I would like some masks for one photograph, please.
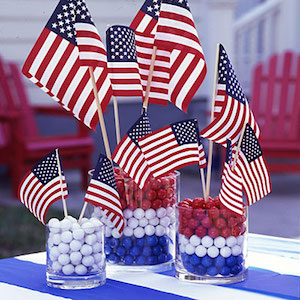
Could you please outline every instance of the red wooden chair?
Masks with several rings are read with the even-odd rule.
[[[91,168],[90,160],[90,156],[94,148],[92,139],[90,136],[90,131],[82,122],[77,122],[78,126],[78,130],[75,134],[48,136],[41,136],[39,132],[35,118],[35,114],[45,114],[53,116],[69,117],[73,118],[71,114],[67,113],[63,108],[56,106],[44,107],[46,106],[31,106],[22,80],[21,74],[16,64],[11,62],[7,64],[0,56],[0,157],[1,155],[0,164],[5,164],[8,166],[12,182],[14,193],[16,194],[21,179],[25,172],[40,159],[49,152],[56,148],[60,148],[60,153],[64,169],[73,168],[80,168],[82,177],[82,187],[86,189],[88,177],[87,171]]]
[[[256,66],[253,74],[252,97],[251,106],[262,133],[261,138],[261,145],[265,156],[268,162],[268,165],[271,172],[300,172],[300,55],[289,51],[281,55],[275,54],[270,57],[267,63],[261,63]]]

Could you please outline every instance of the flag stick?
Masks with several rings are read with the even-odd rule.
[[[153,49],[152,57],[151,58],[151,62],[150,66],[149,73],[146,90],[145,97],[143,104],[143,111],[144,109],[147,113],[149,98],[150,92],[152,80],[154,68],[154,66],[157,50],[157,46],[154,46]]]
[[[111,153],[109,145],[107,133],[102,111],[99,98],[98,96],[98,92],[94,75],[93,68],[92,66],[89,66],[89,70],[91,81],[92,81],[93,89],[94,94],[97,106],[97,108],[102,134],[103,139],[106,153],[107,156],[110,160],[112,163],[111,157]],[[79,223],[83,217],[84,214],[87,207],[88,202],[85,202],[82,209],[79,217],[78,222]]]
[[[206,200],[208,199],[210,192],[211,172],[212,165],[213,145],[213,141],[210,140],[209,143],[208,163],[207,168],[206,188],[205,199]],[[216,87],[218,72],[217,73],[218,67],[218,63],[219,49],[220,45],[218,42],[216,52],[215,66],[214,83],[212,97],[211,117],[211,123],[214,119],[214,109],[216,93]]]
[[[232,165],[231,171],[232,169],[232,172],[235,168],[238,156],[238,154],[240,150],[241,144],[244,134],[246,128],[247,122],[245,121],[243,126],[239,140],[236,151]]]
[[[115,125],[116,133],[117,143],[119,144],[121,139],[120,136],[120,126],[119,117],[118,106],[117,99],[114,95],[113,97],[114,114],[115,121]]]
[[[204,199],[206,199],[206,191],[205,186],[206,188],[205,181],[205,177],[203,168],[200,168],[200,172],[202,185],[203,195]]]
[[[63,188],[63,184],[62,180],[63,181],[62,177],[60,161],[58,151],[58,149],[56,149],[56,156],[58,167],[58,171],[60,180],[61,194],[63,206],[63,208],[65,219],[68,215],[68,214],[66,202],[64,196]]]

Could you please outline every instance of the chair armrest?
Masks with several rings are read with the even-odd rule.
[[[32,107],[35,113],[45,114],[52,115],[73,116],[70,114],[64,109],[60,106],[42,106],[36,105]]]

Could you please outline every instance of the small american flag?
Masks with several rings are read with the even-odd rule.
[[[249,123],[254,130],[257,137],[259,137],[260,132],[258,126],[240,85],[235,74],[229,59],[223,46],[220,44],[218,66],[218,76],[217,93],[215,101],[214,114],[215,119],[205,128],[201,131],[200,135],[211,140],[226,146],[226,139],[230,139],[234,145],[238,139],[243,126],[245,122]]]
[[[112,91],[107,69],[107,65],[106,52],[102,43],[100,37],[85,3],[83,0],[61,0],[46,25],[26,60],[22,70],[23,74],[61,105],[67,110],[89,127],[94,129],[99,121],[92,83],[89,72],[88,66],[94,66],[94,74],[102,109],[104,112],[112,95]]]
[[[199,136],[199,132],[197,120],[187,120],[185,121],[177,122],[162,128],[154,132],[143,137],[138,140],[139,145],[149,165],[154,177],[162,176],[170,172],[189,165],[196,164],[202,168],[206,167],[206,160],[203,148]]]
[[[153,50],[155,33],[156,33],[158,19],[160,11],[161,0],[146,0],[129,27],[135,30],[137,56],[143,89],[145,95]],[[168,94],[169,74],[170,52],[165,50],[157,50],[149,98],[149,103],[155,104],[166,105],[168,104],[169,98]]]
[[[143,89],[141,83],[141,78],[139,73],[139,69],[137,61],[135,39],[135,35],[133,29],[125,26],[120,26],[116,25],[109,28],[106,32],[108,67],[109,75],[111,80],[113,92],[115,96],[129,97],[134,96],[143,96]]]
[[[120,198],[117,189],[116,182],[112,165],[111,161],[104,155],[100,154],[98,162],[89,185],[87,191],[84,201],[100,207],[104,212],[108,219],[112,222],[114,226],[118,231],[120,233],[124,230],[124,220],[122,211],[121,207]]]
[[[142,152],[138,143],[138,139],[150,133],[151,133],[151,129],[148,115],[145,111],[122,139],[115,150],[112,156],[113,161],[117,163],[142,189],[146,181],[150,178],[152,174],[147,162]]]
[[[242,141],[240,150],[235,169],[237,169],[241,175],[243,179],[243,189],[247,199],[248,205],[251,205],[265,196],[271,192],[271,185],[269,172],[268,172],[261,148],[254,131],[249,124],[247,124]]]
[[[242,178],[240,173],[238,169],[233,170],[231,169],[232,159],[232,146],[230,140],[227,140],[226,157],[222,178],[222,184],[219,196],[221,203],[231,211],[239,215],[243,215],[245,206],[243,202],[242,185]]]
[[[162,0],[161,5],[154,45],[160,50],[169,51],[170,59],[169,67],[170,77],[168,87],[168,93],[170,101],[180,109],[186,112],[190,102],[205,78],[206,72],[206,65],[202,49],[195,26],[193,18],[187,0]]]
[[[62,198],[60,179],[58,167],[58,163],[55,150],[41,160],[26,174],[19,187],[18,195],[20,200],[41,223],[45,224],[45,217],[49,208],[53,203]],[[62,171],[62,186],[64,199],[68,196],[67,186],[66,184],[65,177]]]

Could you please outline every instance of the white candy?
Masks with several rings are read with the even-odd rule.
[[[59,233],[60,231],[60,221],[58,219],[54,218],[53,218],[49,220],[48,225],[49,229],[51,233]]]
[[[225,246],[226,241],[224,237],[220,236],[214,239],[214,244],[217,248],[221,248]]]
[[[170,218],[167,216],[166,216],[160,219],[160,225],[165,226],[163,227],[168,227],[170,224]]]
[[[156,214],[158,218],[162,218],[166,216],[167,214],[166,209],[162,207],[161,207],[157,209]]]
[[[59,244],[61,241],[61,235],[57,233],[52,236],[52,241],[54,245],[59,245]]]
[[[155,228],[155,234],[160,237],[161,236],[163,236],[166,232],[165,227],[161,225],[157,225]]]
[[[74,267],[73,265],[69,264],[64,266],[63,266],[62,270],[65,275],[72,275],[70,274],[74,273],[75,268]]]
[[[67,218],[63,219],[60,223],[60,227],[62,231],[67,231],[71,229],[72,227],[72,222]]]
[[[237,244],[241,246],[243,244],[244,240],[244,236],[242,235],[241,235],[237,237]]]
[[[87,235],[85,238],[85,243],[89,245],[92,245],[96,243],[97,241],[97,239],[96,234],[89,234],[91,235]]]
[[[96,253],[100,253],[102,249],[102,245],[98,242],[96,242],[93,246],[92,244],[93,252],[93,253],[98,254]]]
[[[133,215],[133,211],[129,209],[125,209],[123,212],[123,214],[124,218],[128,219],[132,217]]]
[[[93,256],[89,255],[88,256],[84,256],[82,260],[82,264],[86,266],[87,267],[89,267],[93,265],[95,261]]]
[[[73,237],[75,240],[79,240],[83,239],[85,234],[84,231],[85,230],[79,229],[75,229],[73,232]]]
[[[101,211],[102,213],[102,211],[100,207],[95,207],[94,210],[94,215],[97,217],[101,217],[102,215]]]
[[[156,215],[156,213],[154,209],[150,208],[151,209],[147,209],[145,212],[145,217],[149,220],[153,219]]]
[[[95,271],[97,271],[99,268],[97,264],[93,264],[92,266],[92,270]]]
[[[73,240],[70,244],[70,249],[73,251],[79,251],[82,245],[82,244],[81,242],[77,240]]]
[[[122,233],[121,235],[118,230],[115,228],[112,230],[112,236],[117,239],[121,237]]]
[[[81,219],[80,224],[81,225],[89,221],[89,219],[85,217]]]
[[[53,257],[56,258],[61,254],[57,246],[53,246],[50,250],[49,254]]]
[[[133,234],[133,229],[132,228],[127,226],[127,227],[124,228],[123,233],[125,236],[132,236]]]
[[[92,222],[87,221],[87,223],[86,221],[83,225],[82,223],[82,229],[86,232],[84,233],[91,234],[95,231],[95,230],[94,226]]]
[[[214,258],[218,256],[219,254],[219,250],[216,246],[212,246],[208,248],[207,253],[211,258]]]
[[[81,252],[72,252],[70,255],[70,260],[73,265],[77,265],[81,263],[82,256]]]
[[[135,228],[133,232],[135,237],[137,238],[141,238],[144,237],[145,233],[145,231],[142,227],[139,227]]]
[[[52,270],[56,272],[58,272],[62,269],[62,265],[58,262],[56,261],[54,262],[53,262],[52,266]]]
[[[241,254],[242,251],[240,246],[236,245],[231,248],[232,255],[237,256],[240,254]]]
[[[133,215],[136,219],[140,220],[141,219],[145,216],[145,212],[142,208],[138,208],[134,210]]]
[[[61,242],[58,246],[58,251],[59,249],[60,253],[63,253],[64,254],[69,252],[70,248],[68,244]]]
[[[179,249],[180,253],[184,253],[185,251],[185,245],[181,244],[179,247]]]
[[[92,254],[93,250],[91,246],[86,244],[84,244],[81,249],[80,251],[82,254],[82,255],[86,256]]]
[[[195,247],[193,245],[189,244],[188,243],[185,247],[185,252],[190,255],[194,254],[195,252]]]
[[[69,216],[66,217],[72,222],[70,223],[77,223],[77,221],[74,217],[69,215]]]
[[[61,241],[65,243],[70,243],[72,241],[73,237],[72,233],[70,232],[72,231],[64,231],[63,233],[62,231],[61,237]]]
[[[131,228],[133,229],[137,227],[139,223],[139,222],[136,218],[132,217],[131,217],[128,221],[127,225]]]
[[[101,231],[97,231],[99,232],[96,232],[97,241],[100,241],[98,242],[102,241],[103,237],[103,233]]]
[[[207,250],[204,246],[200,245],[196,247],[195,252],[198,257],[204,257],[206,255],[207,251]]]
[[[213,239],[209,236],[204,236],[201,241],[202,245],[207,248],[211,247],[213,244]]]
[[[58,257],[58,261],[61,265],[65,266],[65,265],[69,264],[70,260],[70,258],[68,254],[62,254]]]
[[[106,226],[105,227],[105,237],[111,237],[112,233],[112,229]]]
[[[93,255],[95,263],[103,263],[104,259],[104,256],[102,254],[98,253],[97,253]]]
[[[188,239],[183,235],[181,235],[181,242],[183,245],[187,245],[189,243],[189,239]]]
[[[228,236],[230,237],[226,238],[226,244],[228,247],[232,247],[237,244],[237,239],[233,236]]]
[[[94,226],[96,231],[97,231],[101,230],[101,228],[103,224],[96,218],[91,218],[90,220]]]
[[[81,265],[77,265],[75,268],[75,273],[79,275],[83,275],[87,273],[87,269],[84,265],[80,264]]]
[[[193,235],[189,240],[190,244],[194,246],[195,247],[197,247],[199,244],[200,246],[201,240],[197,235]]]
[[[154,234],[155,232],[155,227],[152,225],[148,225],[145,227],[145,231],[146,235],[150,236]]]
[[[147,218],[145,217],[144,217],[140,219],[139,222],[139,226],[142,227],[146,227],[144,226],[148,225],[149,222]]]
[[[151,219],[150,218],[149,223],[150,225],[157,226],[159,223],[159,218],[157,217],[155,217]]]
[[[169,206],[169,207],[166,208],[166,212],[168,216],[172,216],[174,213],[174,209],[173,208]]]
[[[226,246],[222,248],[221,247],[220,252],[221,256],[225,257],[226,258],[230,256],[231,254],[231,249],[228,247]]]
[[[72,227],[71,230],[74,231],[77,229],[81,229],[81,226],[76,222],[77,223],[72,223]]]

